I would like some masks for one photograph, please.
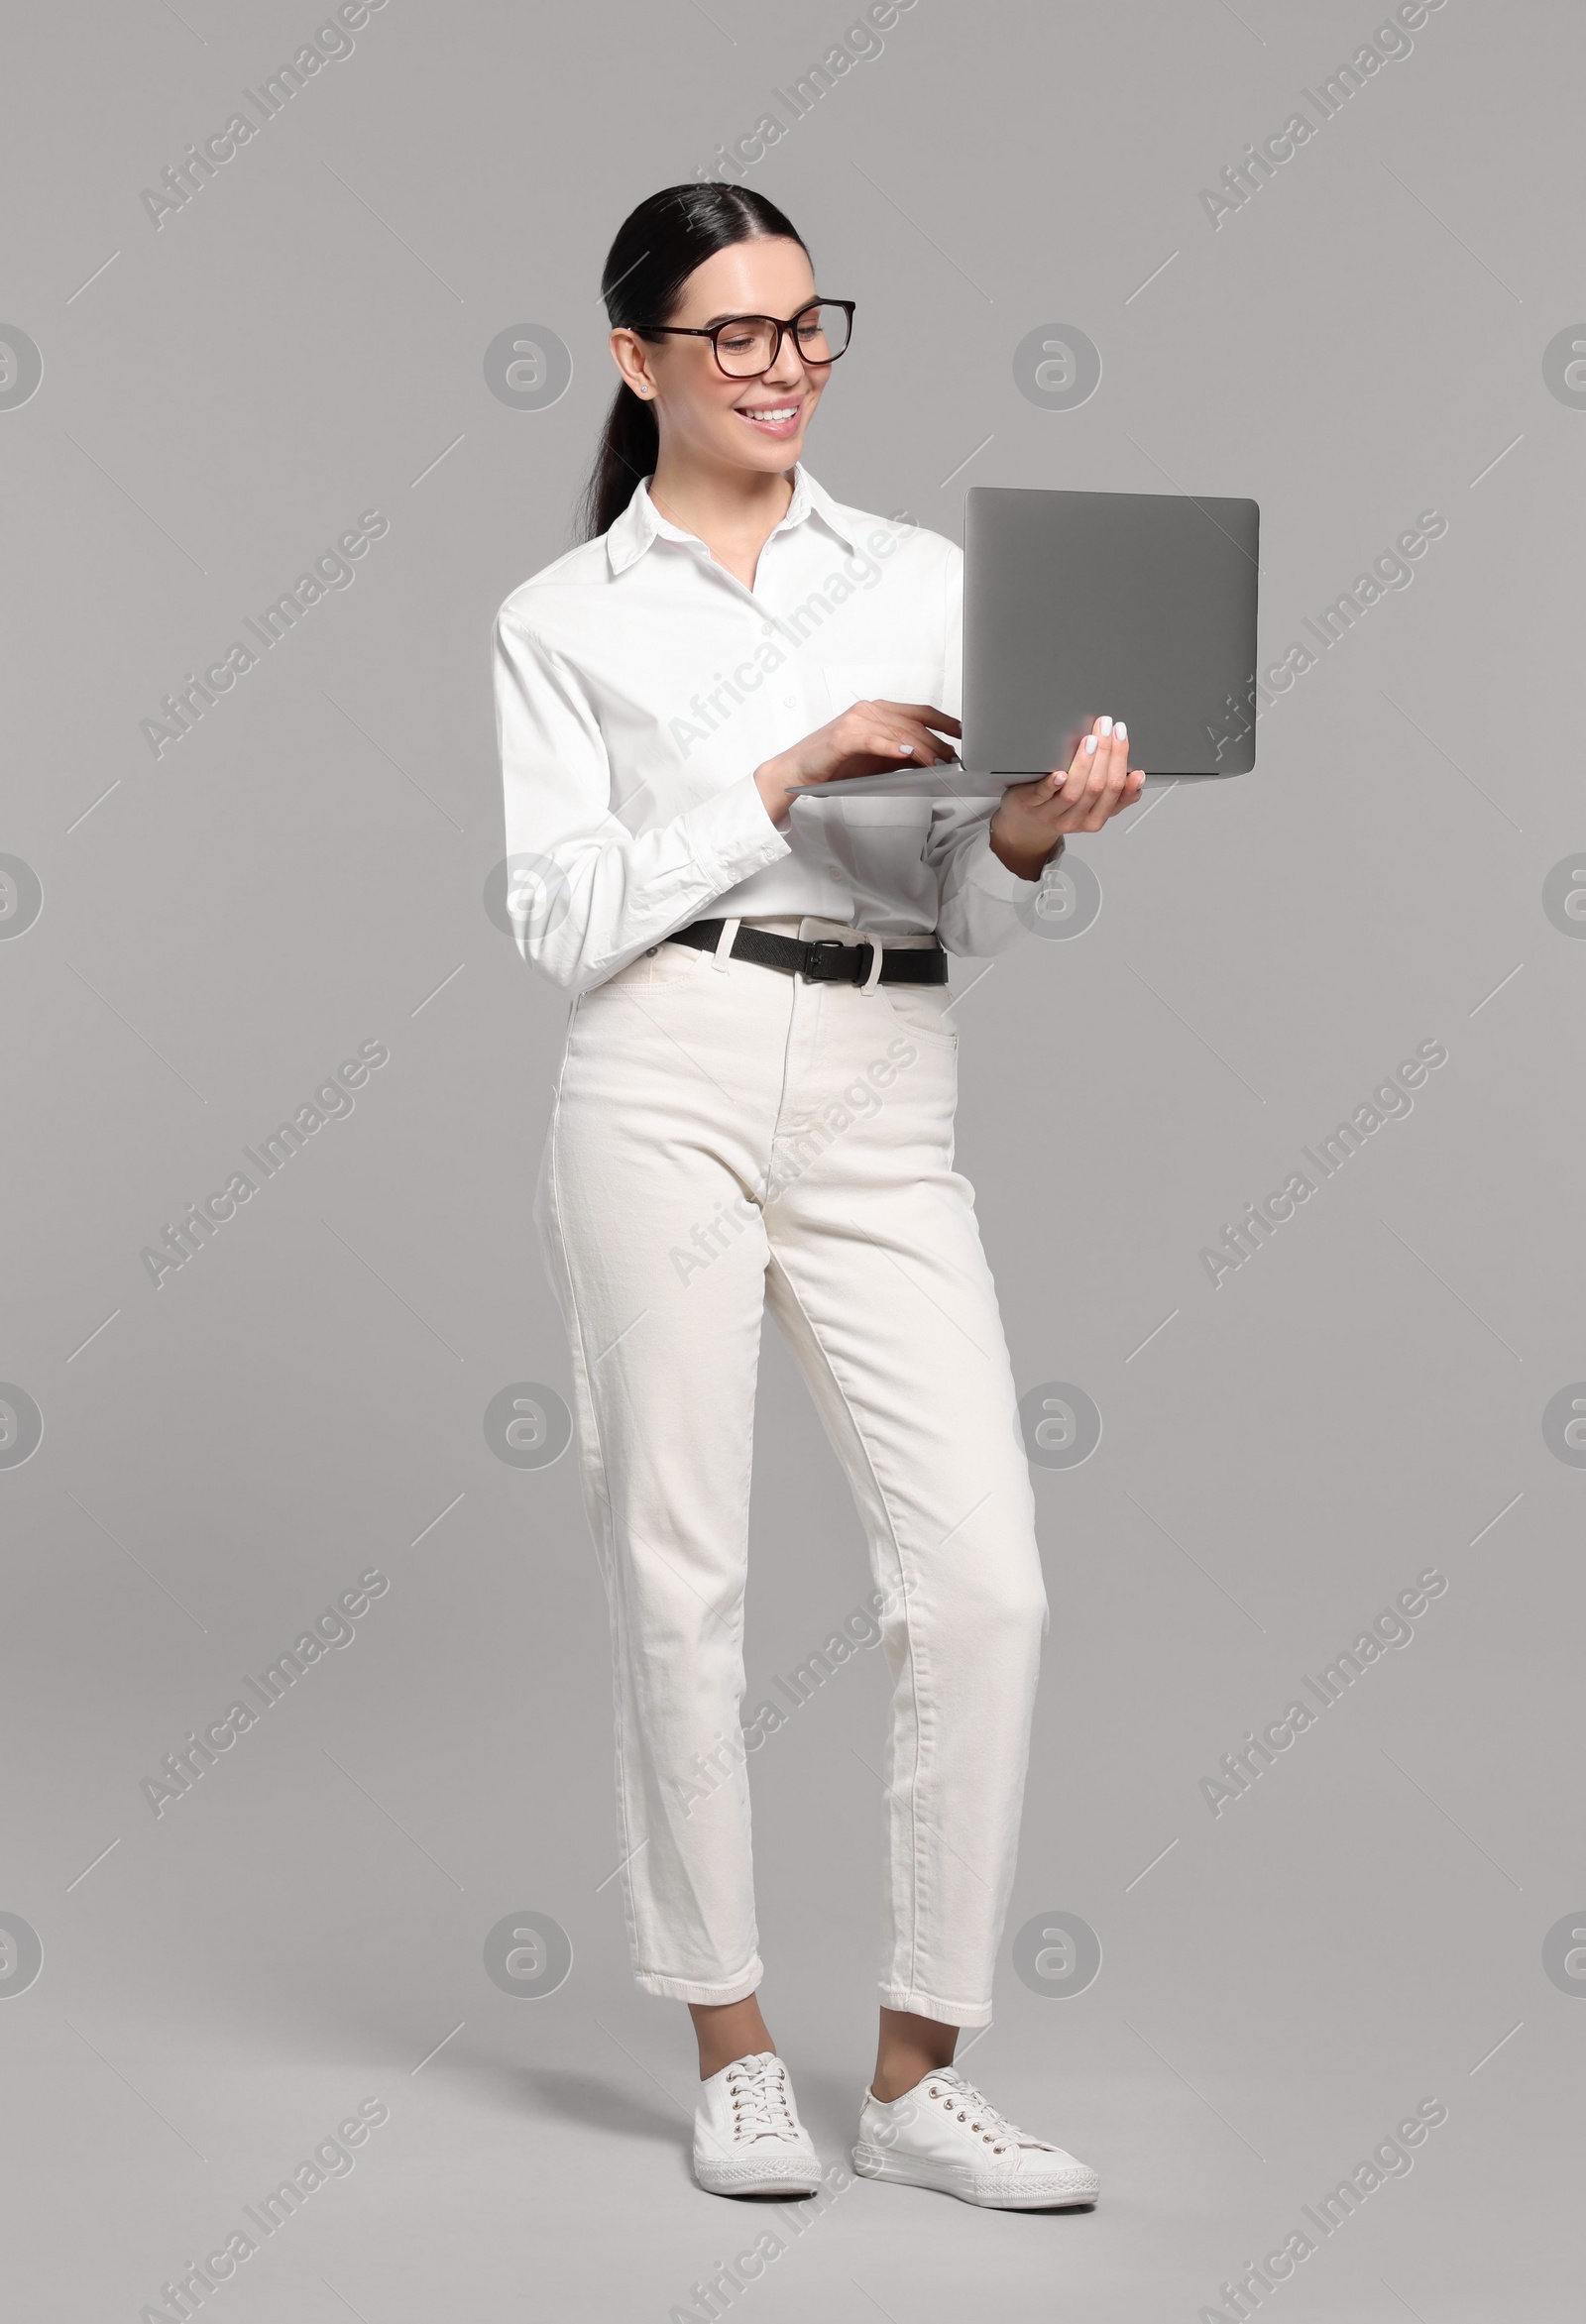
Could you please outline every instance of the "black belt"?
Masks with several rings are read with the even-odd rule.
[[[833,938],[805,941],[744,924],[737,930],[730,956],[803,976],[807,981],[868,983],[876,949],[867,940],[850,945]],[[948,955],[940,945],[931,947],[882,949],[879,982],[945,986],[949,982]],[[721,918],[699,921],[672,933],[667,940],[702,949],[716,950],[726,924]]]

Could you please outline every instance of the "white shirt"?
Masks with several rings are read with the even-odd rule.
[[[1036,893],[992,855],[986,833],[994,803],[864,797],[841,781],[795,801],[782,828],[771,823],[752,771],[862,698],[922,703],[958,716],[962,697],[962,550],[933,531],[838,505],[800,465],[788,511],[761,548],[752,591],[718,563],[704,542],[663,518],[642,482],[608,533],[569,552],[518,588],[502,606],[496,628],[496,692],[513,926],[522,954],[570,990],[594,988],[674,931],[701,917],[820,916],[883,940],[937,932],[949,951],[987,958],[1020,933],[1013,904]]]

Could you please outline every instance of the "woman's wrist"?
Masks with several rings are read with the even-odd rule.
[[[998,818],[994,816],[988,829],[988,844],[999,862],[1016,876],[1032,884],[1039,881],[1046,866],[1060,856],[1065,846],[1065,838],[1061,834],[1052,845],[1044,850],[1039,845],[1022,847],[1009,840],[1006,834],[998,830]]]

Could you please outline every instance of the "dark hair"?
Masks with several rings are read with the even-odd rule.
[[[602,292],[611,326],[631,328],[670,320],[688,277],[705,261],[723,249],[753,239],[784,238],[807,248],[787,217],[763,195],[735,184],[702,181],[675,185],[650,196],[627,216],[613,243],[602,275]],[[580,502],[579,539],[590,540],[604,533],[627,504],[638,481],[654,472],[660,442],[653,406],[633,393],[624,379],[608,413],[595,463]]]

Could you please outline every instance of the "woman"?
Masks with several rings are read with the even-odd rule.
[[[853,1492],[866,1534],[892,1693],[886,1766],[888,1830],[877,2067],[861,2107],[856,2168],[998,2207],[1092,2203],[1095,2173],[1009,2124],[951,2065],[959,2028],[989,2024],[993,1965],[1009,1895],[1046,1604],[1010,1368],[967,1183],[952,1166],[956,1056],[946,955],[998,953],[1069,831],[1093,832],[1141,793],[1121,725],[1101,718],[1069,768],[982,803],[864,795],[854,776],[951,758],[958,722],[962,554],[943,537],[835,503],[798,461],[852,311],[820,297],[806,246],[772,203],[740,187],[691,183],[652,196],[623,224],[602,277],[620,385],[590,489],[585,541],[512,594],[497,623],[497,690],[515,926],[524,955],[576,995],[535,1208],[571,1344],[584,1485],[614,1624],[621,1859],[634,1973],[643,1990],[690,2004],[701,2056],[695,2174],[723,2194],[812,2190],[820,2168],[760,2009],[743,1733],[742,1616],[755,1365],[765,1304],[788,1337]]]

